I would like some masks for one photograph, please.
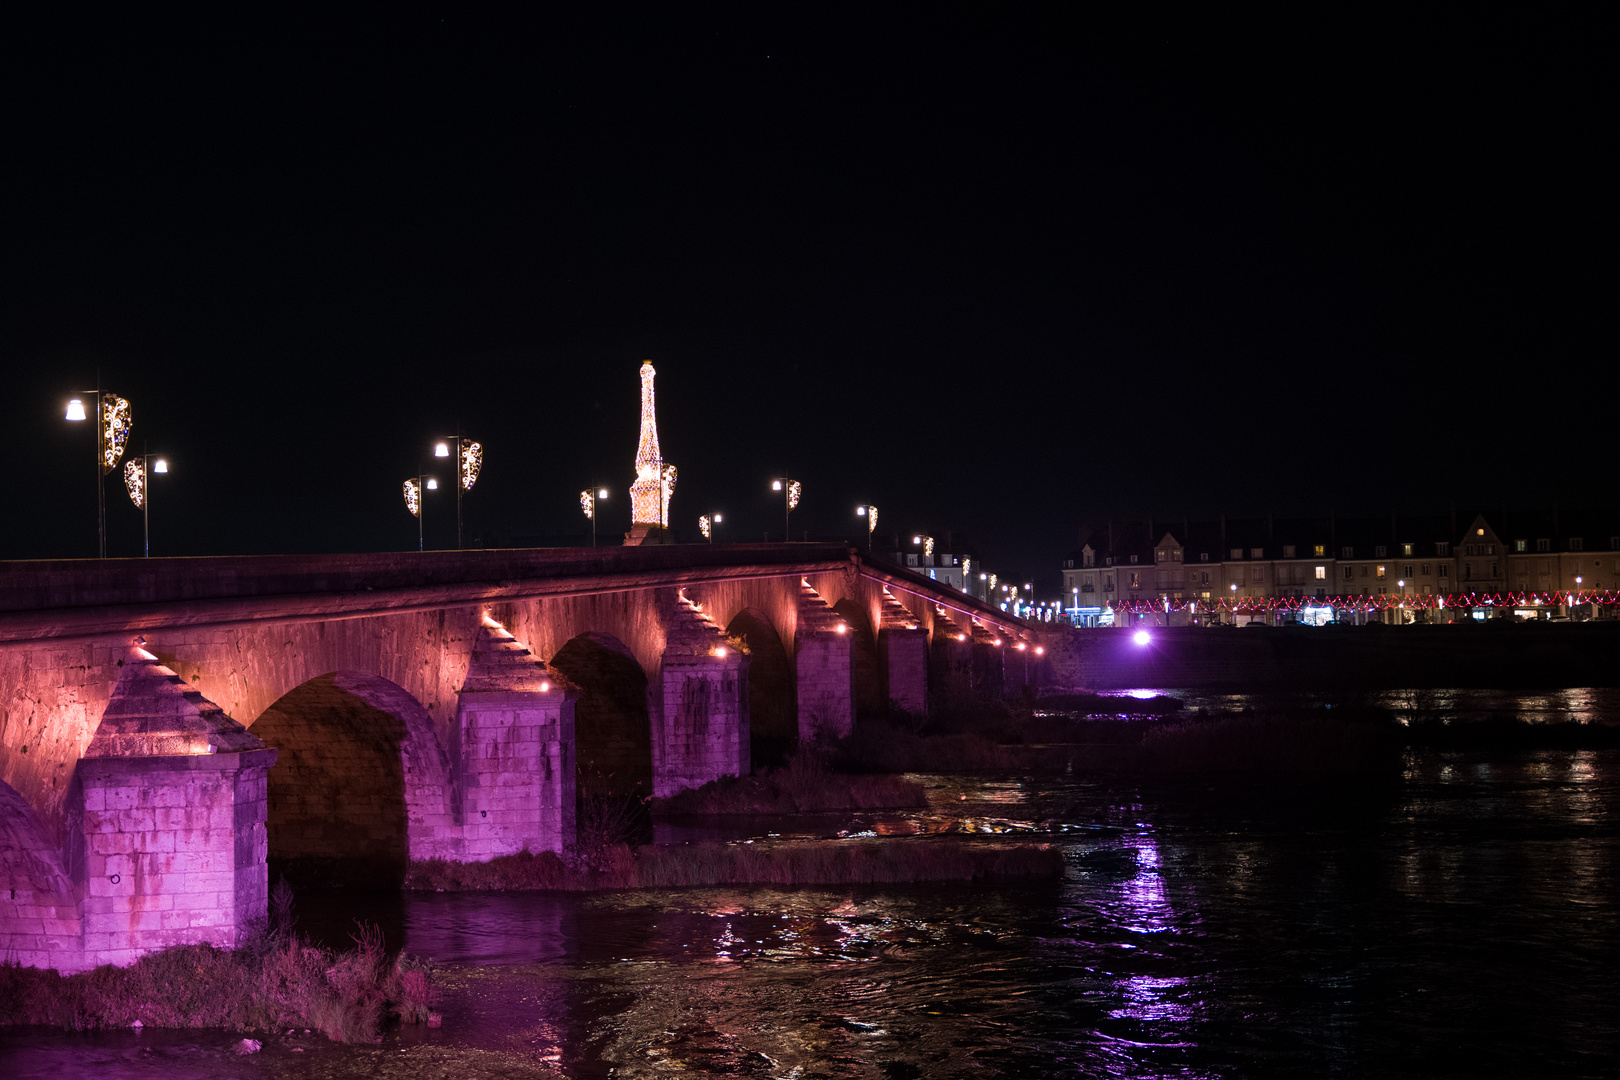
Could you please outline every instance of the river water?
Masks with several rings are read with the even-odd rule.
[[[236,1058],[218,1033],[7,1031],[0,1035],[0,1072],[8,1078],[361,1076],[444,1077],[733,1075],[767,1077],[1594,1077],[1615,1075],[1620,1052],[1620,753],[1610,751],[1412,755],[1400,780],[1372,790],[1316,784],[1151,786],[1115,778],[927,778],[930,807],[908,813],[786,820],[736,820],[660,827],[661,843],[713,837],[765,844],[802,836],[878,835],[893,843],[929,843],[929,834],[1040,836],[1062,846],[1068,865],[1062,882],[1027,886],[942,885],[908,889],[694,889],[582,895],[410,895],[354,906],[305,898],[304,927],[329,938],[356,913],[381,922],[393,942],[442,964],[444,1027],[391,1032],[378,1047],[337,1046],[304,1034],[267,1038],[262,1054]]]

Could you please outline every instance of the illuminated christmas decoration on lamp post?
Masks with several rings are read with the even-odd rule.
[[[872,549],[872,535],[875,531],[878,521],[878,507],[868,504],[864,504],[856,507],[856,515],[866,517],[868,529],[868,551]]]
[[[802,487],[799,481],[784,477],[772,480],[772,490],[784,492],[784,542],[791,542],[791,534],[789,522],[789,515],[799,504],[802,492]]]
[[[580,505],[583,513],[591,521],[592,535],[592,546],[596,547],[596,516],[599,502],[604,501],[610,496],[607,487],[600,487],[594,495],[589,489],[580,491]]]
[[[926,559],[932,557],[934,549],[934,538],[925,534],[914,535],[913,542],[914,545],[921,545],[923,549],[923,554]]]
[[[481,444],[467,437],[458,435],[452,438],[438,441],[434,447],[434,457],[447,458],[451,456],[451,443],[459,447],[457,467],[456,497],[457,549],[462,549],[462,496],[464,491],[470,491],[476,482],[481,470],[483,451]]]
[[[98,523],[98,557],[106,558],[105,476],[116,468],[123,455],[132,422],[132,411],[129,402],[115,394],[99,389],[79,392],[93,394],[96,406],[97,442],[96,450]],[[66,408],[65,419],[71,422],[81,422],[89,418],[82,399],[73,397]]]
[[[126,489],[133,503],[143,514],[143,557],[150,557],[149,526],[150,480],[151,474],[167,474],[168,468],[165,458],[153,460],[144,452],[142,457],[133,458],[125,463],[124,478]]]
[[[423,521],[425,508],[423,498],[425,491],[437,490],[438,486],[436,478],[423,474],[405,480],[403,486],[404,496],[408,511],[417,518],[419,525],[419,551],[425,550],[424,527]]]
[[[634,465],[637,477],[630,487],[632,526],[624,541],[627,546],[668,542],[668,512],[676,477],[675,468],[662,460],[657,429],[654,384],[656,372],[649,360],[640,366],[641,395],[640,435]]]

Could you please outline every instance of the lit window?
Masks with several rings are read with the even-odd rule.
[[[1414,545],[1410,543],[1402,543],[1402,554],[1406,556],[1412,556],[1414,553]]]
[[[1325,545],[1314,545],[1314,555],[1319,558],[1325,557]]]
[[[1513,550],[1517,553],[1522,553],[1528,550],[1528,541],[1523,539],[1514,540],[1514,546]]]
[[[1376,566],[1376,577],[1383,580],[1386,576],[1386,567],[1382,565]]]
[[[1317,565],[1315,568],[1315,580],[1326,580],[1326,568],[1322,565]]]

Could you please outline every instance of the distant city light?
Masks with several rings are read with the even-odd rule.
[[[1145,630],[1138,630],[1133,636],[1132,641],[1139,646],[1146,646],[1152,641],[1151,634]]]

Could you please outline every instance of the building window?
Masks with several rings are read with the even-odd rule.
[[[1113,557],[1109,556],[1105,558],[1105,566],[1113,566]]]
[[[1365,577],[1369,576],[1369,566],[1366,564],[1362,564],[1360,570],[1361,568],[1361,576]]]
[[[1472,562],[1465,562],[1464,569],[1464,581],[1472,581],[1472,570],[1473,566]]]
[[[1315,568],[1315,580],[1326,580],[1326,568],[1322,565],[1317,565]]]
[[[1259,559],[1263,558],[1263,548],[1256,547],[1250,549],[1252,559]]]
[[[1295,545],[1283,545],[1283,557],[1291,559],[1295,557]]]
[[[1203,552],[1205,553],[1200,553],[1200,562],[1209,562],[1209,556],[1207,552]]]
[[[1583,550],[1584,544],[1583,539],[1578,537],[1573,537],[1569,539],[1569,550],[1573,552],[1578,552]]]
[[[1340,558],[1345,559],[1353,558],[1353,547],[1349,546],[1345,546],[1340,548]]]
[[[1183,553],[1181,549],[1172,549],[1171,556],[1173,562],[1181,562]]]
[[[1263,582],[1264,578],[1264,571],[1263,567],[1254,567],[1252,571],[1252,580],[1257,583]]]
[[[1201,574],[1201,579],[1200,584],[1205,585],[1210,585],[1210,575],[1208,571],[1203,571]]]
[[[1087,552],[1083,553],[1083,566],[1089,568],[1095,566],[1095,557],[1094,552]]]
[[[1443,578],[1449,578],[1449,564],[1445,563],[1441,563],[1438,567],[1438,577]]]
[[[1138,555],[1130,555],[1130,564],[1137,564],[1138,560]]]
[[[1140,576],[1138,572],[1131,572],[1129,579],[1129,589],[1134,590],[1140,589]]]
[[[1412,564],[1405,564],[1403,568],[1403,577],[1407,578],[1411,578],[1415,575],[1413,572],[1414,568]]]
[[[1405,556],[1412,556],[1414,553],[1414,545],[1410,543],[1402,543],[1402,554]]]
[[[1620,536],[1611,536],[1609,546],[1611,550],[1620,549]]]
[[[1514,545],[1513,550],[1517,553],[1522,553],[1528,550],[1528,541],[1523,539],[1514,540]]]
[[[1314,556],[1320,558],[1325,557],[1325,545],[1314,545]]]
[[[1427,576],[1431,574],[1431,565],[1428,563],[1421,563],[1421,575]]]
[[[1065,565],[1065,569],[1072,569],[1074,566],[1074,560],[1066,560]]]
[[[1436,554],[1443,557],[1448,556],[1451,546],[1449,542],[1440,542],[1436,544]]]
[[[1485,547],[1485,554],[1490,555],[1495,555],[1495,544],[1487,544]]]
[[[1106,592],[1111,593],[1114,591],[1114,580],[1110,575],[1104,579],[1104,588]]]
[[[1375,546],[1375,557],[1380,558],[1385,557],[1387,553],[1386,545]]]
[[[1156,550],[1156,559],[1158,562],[1162,562],[1166,561],[1168,553],[1162,549]]]
[[[1354,570],[1354,566],[1346,565],[1343,569],[1343,576],[1346,580],[1350,580],[1353,576]]]
[[[1242,556],[1242,550],[1239,548],[1233,548],[1231,551],[1231,557],[1233,561],[1241,560]]]
[[[1538,552],[1550,552],[1550,539],[1537,539],[1535,550]]]
[[[1383,580],[1386,576],[1386,567],[1382,565],[1376,566],[1376,577]]]

